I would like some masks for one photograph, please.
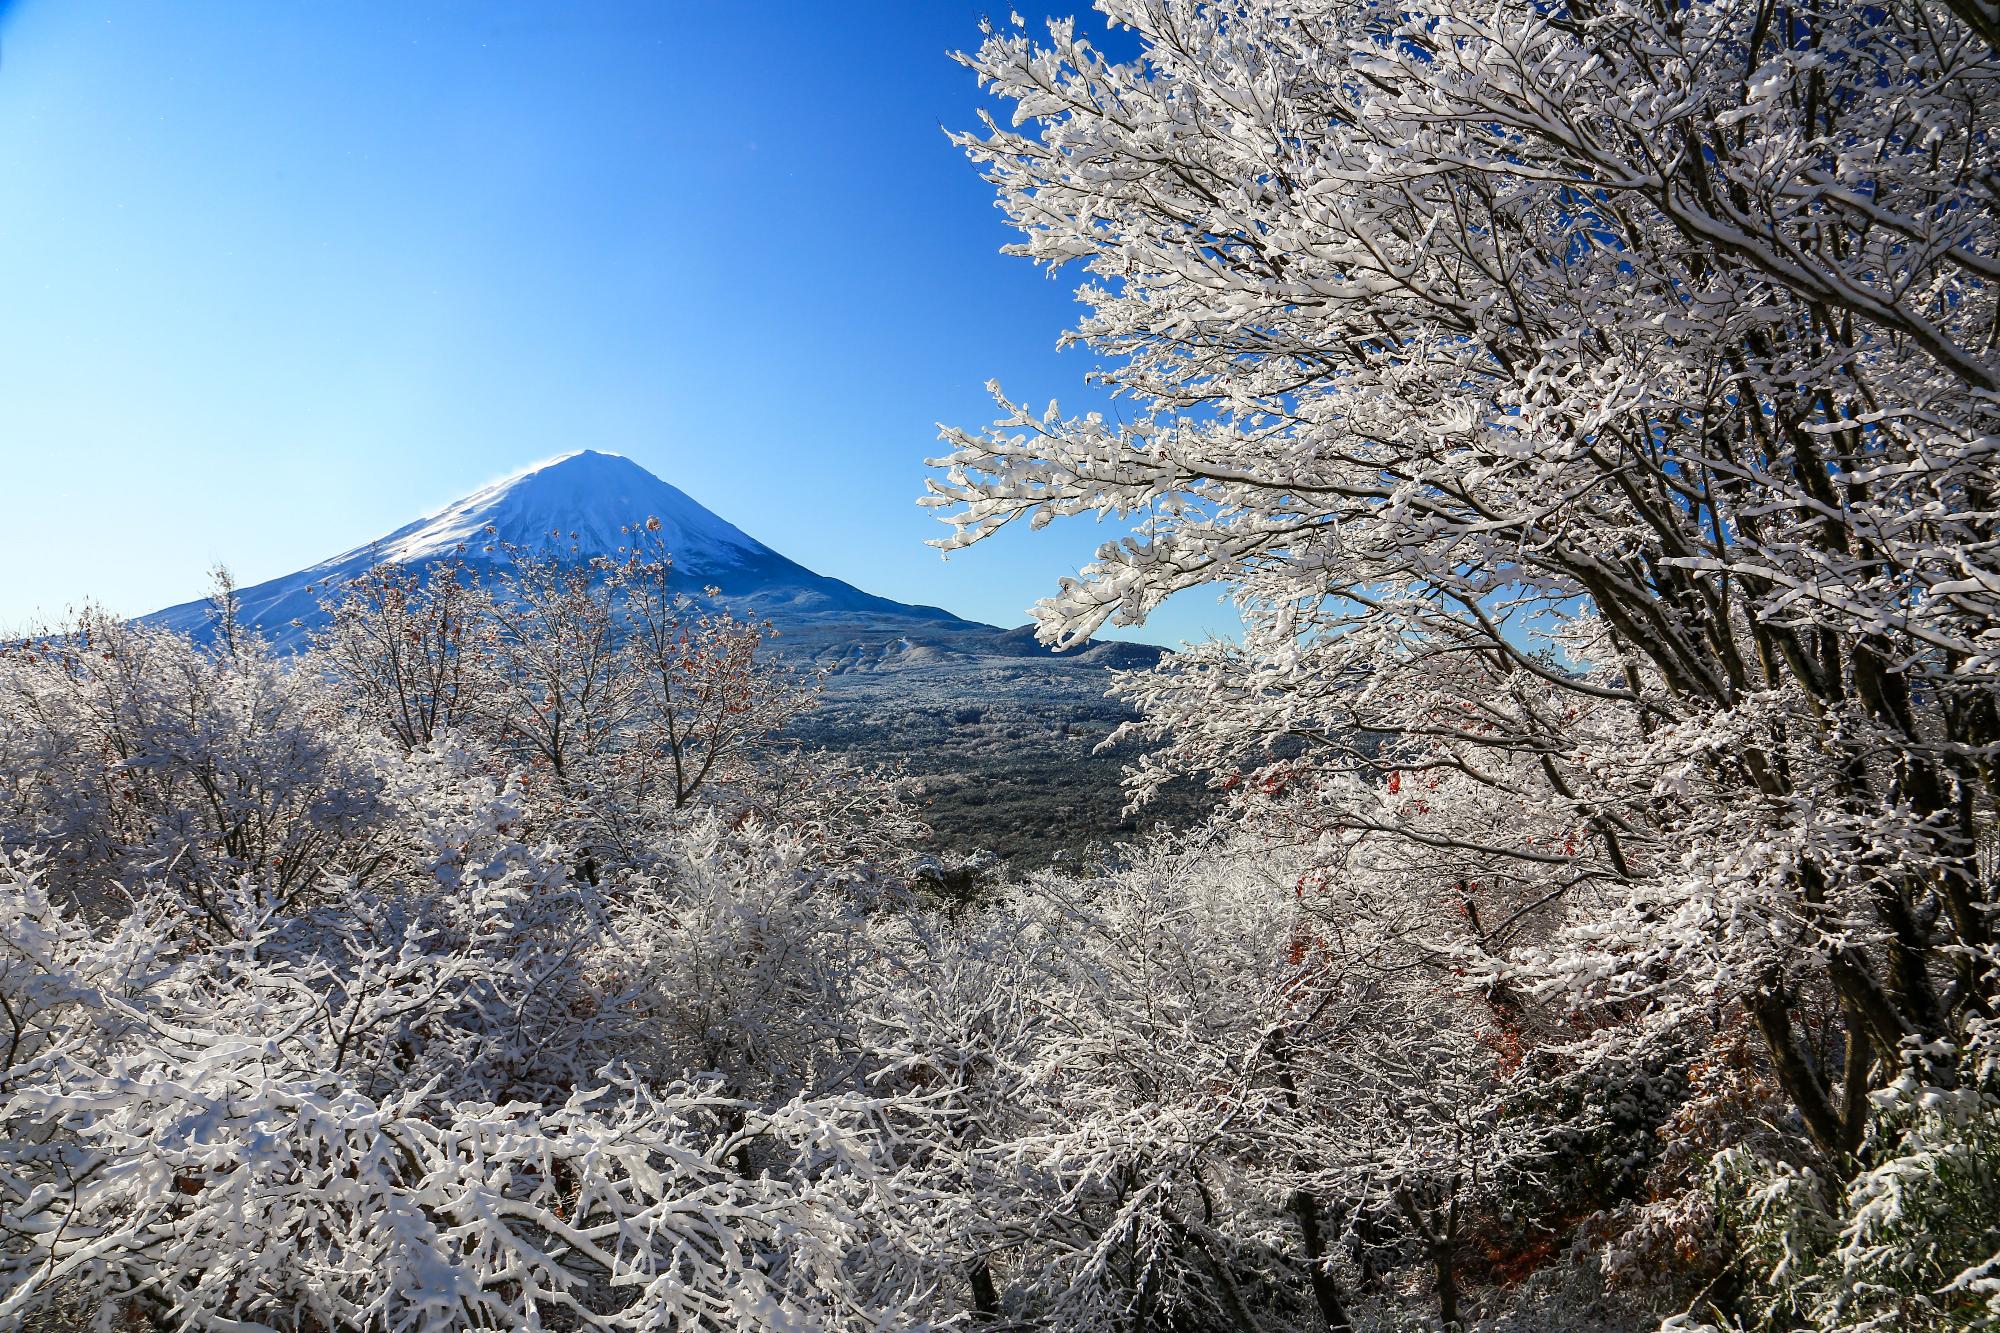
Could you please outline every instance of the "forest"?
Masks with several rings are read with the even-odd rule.
[[[326,593],[326,626],[289,657],[235,622],[225,580],[204,642],[92,611],[0,654],[0,1327],[197,1330],[1054,1330],[1063,1333],[1510,1333],[1964,1330],[2000,1327],[2000,225],[2000,11],[1985,0],[1099,0],[1099,18],[1139,54],[1111,56],[1074,23],[995,15],[959,59],[996,111],[953,139],[989,184],[1024,260],[1077,283],[1094,408],[1068,413],[993,390],[992,424],[944,427],[927,488],[950,549],[1088,514],[1118,534],[1034,610],[1044,640],[1076,645],[1194,588],[1230,596],[1245,629],[1115,675],[1130,800],[1197,783],[1207,816],[1091,859],[998,876],[930,851],[906,773],[795,743],[816,682],[770,653],[763,626],[681,595],[659,533],[635,524],[623,559],[518,550],[495,580],[385,566]]]

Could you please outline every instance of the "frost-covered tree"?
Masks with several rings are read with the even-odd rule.
[[[327,593],[327,626],[315,636],[309,661],[351,695],[354,710],[411,749],[454,735],[477,738],[540,793],[532,807],[543,831],[573,846],[591,868],[606,857],[638,858],[650,836],[699,804],[758,806],[786,752],[778,734],[815,700],[811,683],[768,653],[769,626],[744,619],[680,590],[656,519],[630,530],[623,556],[583,558],[554,546],[534,550],[496,541],[494,569],[484,578],[461,562],[447,561],[416,570],[384,564]]]
[[[1555,939],[1508,847],[1561,847],[1575,822],[1454,771],[1413,769],[1370,787],[1382,822],[1495,851],[1451,866],[1425,859],[1420,842],[1325,825],[1335,786],[1267,771],[1247,826],[1130,850],[1090,878],[1048,873],[987,903],[937,903],[910,889],[916,821],[881,777],[801,750],[746,748],[741,771],[682,811],[622,767],[647,734],[636,710],[564,788],[474,724],[407,745],[381,700],[316,654],[286,664],[248,638],[231,654],[164,634],[107,627],[24,646],[5,662],[0,771],[41,774],[10,794],[10,851],[0,899],[0,1319],[68,1312],[216,1329],[706,1326],[831,1329],[1009,1321],[1079,1330],[1374,1329],[1506,1315],[1505,1252],[1549,1243],[1509,1211],[1586,1193],[1559,1168],[1562,1151],[1611,1141],[1589,1117],[1630,1090],[1601,1077],[1569,1100],[1561,1047],[1601,1034],[1491,966],[1495,950]],[[136,813],[94,747],[113,736],[260,797],[273,850],[238,855],[199,781],[161,782]],[[332,773],[370,796],[366,821],[326,794]],[[161,865],[160,828],[191,845]],[[556,830],[588,834],[589,866]]]
[[[101,1324],[127,1314],[191,1328],[376,1329],[723,1327],[772,1330],[924,1327],[923,1317],[896,1318],[911,1294],[866,1258],[887,1240],[869,1217],[895,1185],[870,1131],[877,1109],[863,1097],[760,1105],[721,1095],[708,1078],[648,1078],[612,1067],[585,1086],[540,1098],[478,1096],[437,1053],[496,1035],[483,993],[494,934],[508,934],[509,894],[474,895],[466,907],[485,921],[455,942],[386,904],[350,910],[334,932],[297,947],[310,922],[275,919],[241,899],[233,937],[195,949],[171,941],[212,921],[176,918],[171,902],[147,902],[107,932],[93,932],[49,898],[33,867],[14,864],[0,881],[0,996],[12,1027],[0,1080],[0,1318],[13,1323],[54,1293],[98,1312]]]
[[[959,138],[1024,236],[1014,253],[1087,273],[1072,342],[1091,348],[1118,411],[1067,417],[1007,399],[988,430],[951,430],[931,490],[963,548],[1012,523],[1091,513],[1131,529],[1036,610],[1046,638],[1071,643],[1192,587],[1220,588],[1244,611],[1242,641],[1203,645],[1121,685],[1163,747],[1138,782],[1203,771],[1267,830],[1330,863],[1401,863],[1412,893],[1457,900],[1458,920],[1417,921],[1378,898],[1358,906],[1490,988],[1528,1068],[1610,1071],[1642,1046],[1697,1080],[1696,1099],[1758,1109],[1764,1079],[1785,1122],[1775,1157],[1841,1182],[1896,1151],[1874,1128],[1871,1094],[1906,1079],[1947,1092],[1964,1085],[1969,1037],[2000,1000],[1993,931],[2000,573],[1993,561],[2000,254],[1992,173],[1997,53],[1988,9],[1940,4],[1373,4],[1364,0],[1106,0],[1098,8],[1141,49],[1120,63],[1059,21],[1044,40],[997,30],[965,62],[1013,112]]]
[[[1116,64],[1060,22],[1045,43],[997,31],[966,61],[1015,114],[959,141],[985,169],[1035,261],[1088,271],[1076,341],[1094,348],[1121,412],[1068,418],[1012,403],[990,431],[953,431],[932,488],[966,546],[1015,520],[1094,512],[1134,526],[1036,612],[1052,641],[1139,619],[1177,590],[1218,585],[1245,610],[1244,640],[1197,649],[1127,686],[1175,764],[1262,784],[1314,782],[1324,831],[1403,839],[1450,859],[1508,860],[1515,882],[1542,886],[1542,929],[1569,913],[1577,933],[1547,942],[1536,968],[1572,978],[1578,1005],[1741,1002],[1751,1013],[1777,1077],[1821,1152],[1845,1160],[1863,1136],[1868,1092],[1995,1002],[1990,845],[2000,575],[1992,564],[1996,285],[1991,28],[1938,4],[1485,5],[1108,0],[1101,9],[1143,43],[1142,59]],[[1385,819],[1383,785],[1411,773],[1449,772],[1570,826],[1557,845]]]
[[[609,590],[622,616],[636,681],[639,731],[633,751],[649,770],[640,780],[678,811],[688,808],[708,784],[739,780],[785,726],[815,703],[810,685],[765,652],[765,641],[775,633],[769,624],[743,620],[722,609],[704,606],[672,583],[672,553],[664,546],[659,520],[651,519],[633,534],[629,558],[607,569]],[[705,590],[712,600],[720,590]]]
[[[642,866],[599,859],[595,883],[535,812],[549,788],[514,783],[493,752],[445,735],[408,750],[384,733],[371,706],[309,660],[285,665],[247,637],[231,655],[164,634],[103,626],[22,649],[6,661],[0,770],[17,774],[0,911],[0,1323],[58,1305],[108,1324],[144,1318],[189,1328],[408,1329],[707,1326],[798,1330],[928,1326],[888,1118],[921,1125],[927,1111],[869,1088],[843,1006],[877,895],[867,868],[821,854],[828,831],[709,816],[654,830]],[[139,810],[124,795],[114,741],[154,762]],[[365,821],[328,792],[335,776],[366,792]],[[35,773],[25,761],[57,752],[72,766]],[[76,729],[57,747],[40,728],[52,718]],[[90,857],[76,855],[75,835],[101,838]]]
[[[531,780],[548,786],[551,811],[558,802],[577,807],[572,819],[589,821],[583,809],[635,711],[638,685],[625,654],[615,600],[591,562],[566,559],[557,551],[505,547],[492,597],[489,676],[478,705],[484,729],[503,754],[525,765]],[[557,825],[558,836],[574,837],[578,827]]]
[[[248,876],[276,901],[311,893],[328,873],[372,878],[406,833],[392,784],[422,780],[425,765],[394,760],[376,734],[335,707],[315,681],[289,669],[247,632],[206,646],[90,611],[60,633],[8,647],[0,657],[0,848],[46,855],[49,874],[69,891],[97,897],[148,877],[197,886]]]
[[[1941,1090],[1908,1073],[1878,1095],[1870,1119],[1867,1167],[1845,1183],[1803,1164],[1771,1160],[1735,1146],[1721,1153],[1711,1169],[1721,1219],[1742,1246],[1753,1281],[1748,1306],[1766,1325],[1909,1330],[1913,1333],[1989,1327],[2000,1321],[2000,1256],[1995,1255],[1995,1218],[2000,1216],[2000,1080],[1994,1028],[1983,1019],[1971,1023],[1958,1086]]]
[[[356,696],[364,712],[408,748],[420,747],[472,723],[489,676],[488,641],[494,629],[492,597],[474,573],[459,560],[434,562],[420,572],[385,562],[342,585],[327,599],[327,621],[312,641],[319,662]]]
[[[883,781],[836,765],[816,776],[749,763],[763,736],[731,738],[728,802],[683,807],[633,776],[651,721],[615,571],[587,570],[591,583],[548,565],[523,572],[547,598],[505,611],[469,582],[380,570],[350,592],[318,650],[282,660],[251,634],[207,645],[96,615],[0,655],[0,1323],[59,1317],[209,1329],[730,1328],[818,1330],[929,1326],[910,1179],[884,1126],[925,1124],[923,1103],[872,1088],[847,1003],[912,822]],[[521,727],[487,727],[508,615],[538,617],[549,639],[515,644]],[[523,732],[542,719],[551,743],[584,714],[593,728],[558,780]],[[599,711],[604,682],[636,699],[621,714]],[[588,673],[562,676],[537,694],[531,664]]]
[[[1499,1199],[1495,1163],[1534,1158],[1540,1129],[1504,1110],[1517,1057],[1483,992],[1358,904],[1402,889],[1396,879],[1334,873],[1255,834],[1217,832],[1134,851],[1127,866],[1084,883],[1046,872],[980,909],[891,919],[858,1012],[881,1068],[875,1086],[929,1096],[947,1115],[908,1135],[925,1178],[941,1193],[931,1255],[961,1306],[981,1317],[1069,1329],[1373,1328],[1432,1312],[1449,1321],[1473,1316],[1480,1250]]]

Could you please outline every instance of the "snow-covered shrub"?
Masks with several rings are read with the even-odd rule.
[[[1528,1131],[1503,1114],[1508,1062],[1488,1002],[1439,955],[1355,909],[1360,901],[1398,888],[1238,830],[1129,848],[1125,866],[1088,881],[1044,872],[987,903],[900,914],[886,923],[859,1015],[884,1087],[926,1096],[945,1115],[916,1140],[914,1163],[944,1196],[930,1236],[946,1288],[967,1311],[1066,1329],[1124,1329],[1136,1315],[1180,1328],[1385,1326],[1428,1307],[1470,1318],[1476,1217],[1493,1204],[1489,1162],[1528,1151]]]
[[[594,955],[623,990],[622,1010],[647,1065],[702,1071],[734,1094],[768,1100],[862,1088],[864,1071],[856,1056],[852,989],[873,947],[867,921],[876,894],[864,879],[824,865],[811,838],[790,828],[753,823],[733,828],[710,815],[662,843],[648,871],[620,881],[610,892],[604,947]]]
[[[1716,1160],[1714,1191],[1752,1283],[1750,1305],[1759,1328],[1805,1327],[1849,1333],[1925,1332],[2000,1327],[2000,1026],[1975,1023],[1951,1088],[1927,1084],[1923,1072],[1936,1053],[1909,1060],[1901,1077],[1875,1094],[1859,1169],[1845,1182],[1817,1167],[1764,1159],[1743,1147],[1726,1148]]]
[[[347,898],[342,911],[279,915],[253,894],[158,892],[97,931],[53,901],[34,866],[13,865],[0,880],[0,1006],[13,1026],[0,1091],[0,1318],[19,1318],[48,1293],[87,1294],[106,1322],[131,1309],[193,1327],[457,1329],[551,1327],[651,1328],[684,1322],[771,1329],[874,1327],[910,1295],[880,1281],[896,1264],[868,1262],[872,1249],[893,1250],[878,1222],[896,1185],[874,1131],[882,1107],[861,1095],[750,1101],[720,1093],[716,1078],[611,1065],[580,1081],[573,1056],[588,1047],[589,1012],[530,1019],[540,998],[562,995],[581,973],[548,958],[584,941],[550,937],[522,907],[537,885],[472,885],[456,920],[403,900]]]
[[[900,1169],[886,1124],[922,1124],[925,1112],[868,1089],[843,1004],[908,821],[856,830],[857,817],[901,809],[871,775],[781,776],[727,816],[650,799],[619,766],[630,752],[593,753],[555,786],[454,701],[404,727],[396,673],[358,682],[322,653],[284,661],[239,631],[210,646],[89,616],[70,635],[16,646],[0,669],[0,1052],[0,1322],[82,1312],[105,1326],[146,1318],[191,1328],[405,1329],[717,1326],[790,1330],[925,1326]],[[339,621],[349,666],[371,664],[424,591],[385,575],[375,604]],[[419,604],[415,610],[453,671],[467,643]],[[548,837],[567,829],[594,837],[589,857]]]
[[[126,624],[90,611],[65,633],[0,651],[0,848],[42,853],[49,873],[70,892],[102,893],[108,886],[151,877],[188,884],[220,883],[247,876],[277,901],[309,893],[327,873],[371,876],[401,840],[401,807],[387,792],[394,759],[380,736],[334,707],[315,678],[272,656],[254,637],[240,637],[236,651],[200,646],[177,634]]]

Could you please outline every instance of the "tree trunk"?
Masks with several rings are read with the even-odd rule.
[[[1352,1333],[1353,1324],[1345,1308],[1339,1286],[1326,1266],[1324,1238],[1317,1202],[1308,1192],[1298,1191],[1292,1196],[1291,1207],[1300,1226],[1313,1296],[1329,1333]]]
[[[968,1274],[976,1313],[982,1321],[991,1322],[998,1319],[1000,1312],[996,1286],[993,1280],[989,1264],[983,1259],[971,1265]]]

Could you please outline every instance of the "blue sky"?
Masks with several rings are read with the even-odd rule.
[[[946,562],[922,543],[943,529],[916,505],[938,420],[974,425],[991,416],[982,383],[997,375],[1014,394],[1084,406],[1085,353],[1053,350],[1075,313],[1073,286],[996,252],[1010,237],[985,186],[939,128],[971,126],[982,95],[946,52],[975,43],[981,7],[943,0],[844,6],[672,2],[257,4],[181,0],[0,0],[0,569],[0,629],[89,597],[131,614],[199,595],[207,566],[221,559],[248,585],[344,550],[535,459],[583,447],[625,453],[796,560],[884,595],[1011,625],[1110,533],[1085,521],[1003,538]],[[1236,623],[1208,594],[1188,594],[1135,636],[1172,643]]]

